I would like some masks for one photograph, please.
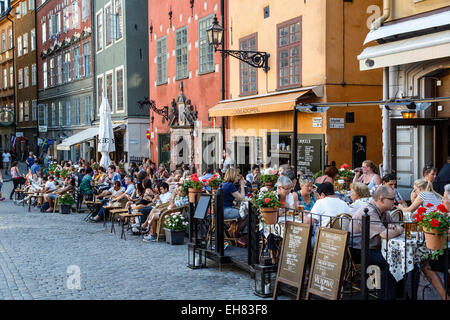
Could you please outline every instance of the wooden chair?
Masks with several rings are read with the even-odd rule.
[[[398,222],[403,221],[404,219],[403,213],[402,210],[398,209],[395,210],[390,213],[390,214],[393,220],[393,221]]]
[[[348,231],[348,227],[351,221],[352,217],[350,214],[345,213],[341,213],[332,218],[327,225],[328,226],[333,229],[337,229],[341,230]]]
[[[165,220],[170,214],[179,212],[182,213],[184,209],[188,208],[190,206],[188,205],[184,205],[186,206],[177,207],[169,209],[168,208],[161,211],[157,225],[156,233],[157,235],[157,241],[159,241],[160,236],[164,236],[165,238],[164,226],[164,222]]]

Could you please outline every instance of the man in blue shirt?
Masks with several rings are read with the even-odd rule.
[[[39,160],[38,158],[34,158],[34,160],[33,164],[30,168],[32,174],[39,174],[40,170],[39,164]]]
[[[34,163],[34,159],[33,154],[34,153],[30,152],[28,157],[26,159],[27,167],[29,170]]]

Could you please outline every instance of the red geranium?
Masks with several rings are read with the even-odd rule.
[[[266,204],[270,202],[270,198],[265,198],[264,202],[266,203]]]
[[[435,206],[433,204],[429,203],[425,206],[429,208]]]
[[[420,214],[418,213],[414,215],[415,221],[416,219],[419,223],[420,222],[422,221],[424,216],[422,215],[424,214]]]
[[[432,219],[430,223],[432,227],[438,227],[439,225],[439,221],[435,219]]]
[[[447,213],[448,211],[444,205],[443,204],[439,204],[436,209],[443,213]]]
[[[344,169],[347,170],[351,167],[347,164],[345,163],[341,165],[340,169]]]
[[[420,214],[422,214],[426,212],[426,208],[422,207],[421,207],[417,209],[417,213]]]

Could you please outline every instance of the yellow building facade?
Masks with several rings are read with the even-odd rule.
[[[294,165],[294,106],[300,104],[360,101],[370,101],[382,99],[382,71],[360,72],[357,57],[361,50],[363,41],[371,22],[382,10],[382,0],[364,0],[348,2],[319,0],[313,1],[281,0],[230,1],[229,6],[228,22],[225,49],[260,51],[270,54],[268,64],[270,69],[267,73],[262,69],[249,68],[245,63],[229,57],[229,99],[222,101],[208,112],[211,117],[228,117],[227,146],[232,150],[241,169],[248,170],[250,162],[271,166],[274,162],[268,161],[274,158],[274,148],[279,154],[275,166],[285,164]],[[364,157],[377,163],[381,163],[381,112],[379,106],[369,106],[349,107],[329,107],[325,112],[316,112],[310,108],[298,113],[297,125],[299,146],[297,158],[298,169],[310,173],[334,161],[338,167],[344,163],[358,163],[363,154],[356,156],[352,151],[361,137],[364,149]]]

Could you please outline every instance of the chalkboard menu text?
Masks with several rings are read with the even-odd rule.
[[[297,164],[298,170],[302,171],[305,175],[312,175],[318,171],[322,169],[322,135],[298,135],[297,146]]]

